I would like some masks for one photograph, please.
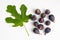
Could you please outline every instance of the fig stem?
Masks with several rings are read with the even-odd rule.
[[[28,36],[29,36],[29,33],[26,27],[25,28],[25,24],[24,26],[25,30]]]

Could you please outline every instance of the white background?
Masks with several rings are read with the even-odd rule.
[[[60,0],[0,0],[0,40],[60,40]],[[25,4],[28,8],[27,14],[30,13],[34,14],[34,10],[38,8],[42,11],[46,9],[50,9],[51,10],[51,14],[54,14],[55,18],[55,23],[51,23],[51,25],[49,27],[52,29],[50,33],[46,35],[34,34],[32,31],[32,29],[35,27],[31,24],[32,22],[30,19],[28,23],[25,23],[25,25],[27,28],[30,35],[29,37],[28,37],[26,32],[24,28],[25,27],[12,27],[12,24],[9,24],[5,22],[5,18],[10,16],[12,15],[6,12],[7,5],[16,5],[16,8],[19,13],[20,13],[19,7],[20,9],[21,4]],[[46,25],[45,27],[47,27]]]

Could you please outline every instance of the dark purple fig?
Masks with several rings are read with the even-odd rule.
[[[46,9],[45,12],[46,14],[50,14],[50,10],[48,9]]]
[[[45,27],[41,24],[39,24],[38,27],[38,29],[43,30],[44,28]]]
[[[36,9],[35,12],[38,16],[41,12],[40,9]]]
[[[44,21],[44,18],[40,18],[39,21],[41,23],[45,22]]]
[[[38,22],[34,22],[33,25],[37,27],[38,26]]]
[[[49,15],[48,19],[49,17],[49,21],[50,19],[53,23],[55,20],[55,19],[54,15]]]
[[[41,18],[45,18],[46,16],[45,12],[44,14],[43,12],[41,15]]]
[[[52,30],[48,27],[44,30],[45,34],[50,32]]]
[[[46,21],[45,23],[48,27],[50,25],[50,21]]]
[[[39,29],[38,28],[34,28],[33,31],[34,33],[39,34],[40,34],[39,31]]]
[[[38,18],[34,15],[32,15],[31,20],[36,20]]]

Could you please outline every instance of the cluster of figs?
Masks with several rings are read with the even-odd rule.
[[[54,22],[55,20],[55,18],[53,14],[50,14],[50,10],[48,9],[46,9],[42,14],[40,9],[36,9],[35,12],[36,15],[32,15],[31,18],[32,21],[34,21],[33,23],[33,26],[36,26],[33,28],[33,32],[37,34],[40,34],[40,31],[38,30],[43,30],[44,29],[44,34],[46,34],[50,32],[51,30],[52,29],[48,27],[44,28],[44,26],[42,23],[43,23],[47,26],[48,26],[52,23],[50,22]],[[48,20],[45,21],[44,18],[46,18],[46,16]],[[39,18],[37,19],[37,15],[39,15]],[[34,20],[39,20],[37,21]]]

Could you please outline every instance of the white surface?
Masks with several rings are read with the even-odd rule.
[[[0,0],[0,40],[60,40],[60,0]],[[32,26],[31,21],[30,21],[24,25],[27,27],[27,28],[29,32],[30,36],[28,37],[26,32],[23,26],[22,28],[20,27],[14,27],[16,28],[12,27],[12,24],[8,24],[5,22],[5,18],[10,16],[10,14],[6,12],[6,9],[7,5],[16,5],[18,13],[19,12],[20,12],[19,8],[21,4],[25,4],[28,8],[27,14],[28,13],[30,13],[34,14],[34,10],[38,8],[42,10],[42,11],[46,9],[50,9],[51,10],[51,14],[54,14],[55,16],[55,20],[56,18],[55,23],[51,23],[51,25],[49,26],[52,30],[50,33],[45,36],[46,35],[38,35],[33,33],[32,30],[34,26]]]

